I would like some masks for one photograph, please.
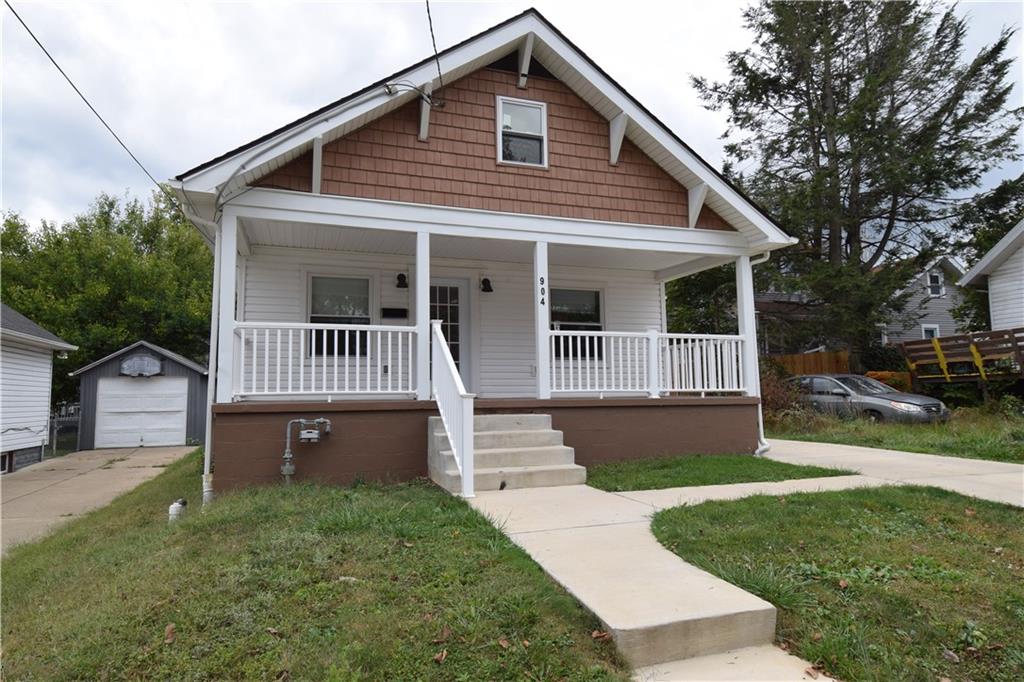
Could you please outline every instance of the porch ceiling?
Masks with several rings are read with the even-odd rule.
[[[397,255],[413,257],[415,253],[415,233],[374,229],[354,228],[248,218],[241,218],[240,222],[250,245]],[[699,256],[664,252],[617,249],[587,246],[551,244],[549,248],[549,263],[556,265],[659,271],[695,261]],[[510,240],[433,235],[431,239],[431,254],[433,258],[523,263],[532,263],[534,242]]]

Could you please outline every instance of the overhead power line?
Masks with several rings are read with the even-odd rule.
[[[429,28],[438,75],[439,87],[443,88],[444,85],[434,31],[430,7],[430,0],[425,0]]]
[[[135,163],[158,189],[170,199],[175,207],[188,219],[175,197],[160,183],[156,179],[107,122],[77,86],[13,7],[8,0],[4,0],[5,4],[44,54],[72,88],[79,97]]]

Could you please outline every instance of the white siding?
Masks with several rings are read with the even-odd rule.
[[[471,389],[483,397],[534,397],[536,389],[533,326],[532,264],[445,259],[432,259],[431,277],[469,279],[471,344],[473,352]],[[405,256],[257,246],[246,260],[243,312],[245,321],[307,322],[307,285],[309,274],[371,277],[372,323],[399,325],[413,324],[413,318],[380,320],[380,308],[408,308],[413,317],[413,257]],[[660,286],[649,271],[550,266],[551,287],[601,289],[605,331],[643,331],[649,328],[663,329]],[[400,272],[409,273],[410,289],[396,289],[396,275]],[[486,294],[479,291],[480,277],[490,278],[494,291]]]
[[[0,397],[2,435],[0,433],[0,450],[6,451],[48,444],[49,411],[52,373],[52,351],[5,340],[0,351]]]
[[[1018,248],[1007,260],[989,275],[988,280],[989,303],[992,329],[997,330],[1024,326],[1024,248]]]

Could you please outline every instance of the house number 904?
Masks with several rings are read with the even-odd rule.
[[[539,278],[540,290],[540,304],[541,306],[545,305],[545,298],[546,290],[544,284],[545,284],[545,280],[544,276]]]

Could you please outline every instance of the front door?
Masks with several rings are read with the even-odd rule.
[[[470,358],[468,281],[457,279],[431,279],[429,299],[431,320],[441,320],[441,329],[447,342],[453,359],[468,390],[470,385]]]

